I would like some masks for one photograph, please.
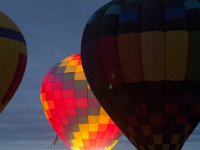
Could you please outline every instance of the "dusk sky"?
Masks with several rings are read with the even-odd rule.
[[[98,8],[110,0],[0,0],[0,10],[7,14],[20,28],[26,40],[28,51],[28,61],[26,71],[22,82],[16,93],[7,107],[1,115],[0,113],[0,150],[7,150],[66,150],[65,146],[60,139],[54,147],[52,143],[56,135],[50,126],[44,115],[40,100],[40,88],[43,78],[49,69],[56,63],[62,59],[72,54],[79,53],[80,51],[80,44],[83,30],[85,25],[89,18],[94,12]],[[184,146],[183,150],[199,150],[200,142],[200,126],[195,130],[190,138]],[[129,141],[123,136],[113,150],[133,150],[135,149]]]

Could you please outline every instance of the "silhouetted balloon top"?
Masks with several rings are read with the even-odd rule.
[[[87,82],[83,71],[81,59],[79,54],[75,54],[65,58],[51,68],[47,75],[45,77],[42,83],[41,90],[41,101],[43,105],[44,111],[47,118],[50,123],[59,136],[66,145],[68,147],[73,150],[111,150],[115,146],[118,141],[119,137],[121,136],[121,132],[104,110],[100,105],[94,96]]]
[[[200,0],[113,0],[96,11],[87,23],[83,34],[81,56],[86,77],[89,84],[95,96],[113,120],[136,147],[141,150],[181,149],[181,148],[200,120],[200,21]]]
[[[21,81],[26,67],[27,55],[27,50],[25,41],[23,36],[21,32],[15,23],[7,16],[4,13],[0,12],[0,113],[1,113],[11,99],[19,85]]]

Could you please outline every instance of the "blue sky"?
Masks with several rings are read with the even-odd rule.
[[[79,53],[80,49],[80,43],[83,30],[87,21],[94,11],[102,5],[110,0],[0,0],[0,10],[4,12],[14,20],[24,34],[28,49],[28,63],[24,78],[19,88],[9,105],[0,116],[0,148],[4,150],[66,150],[64,145],[60,140],[55,146],[51,145],[55,137],[54,131],[52,130],[43,114],[43,113],[39,97],[39,92],[41,83],[44,76],[51,66],[63,58],[75,53]],[[195,131],[182,150],[197,150],[200,145],[200,127],[195,130]],[[124,150],[135,149],[126,138],[122,137],[114,150]]]

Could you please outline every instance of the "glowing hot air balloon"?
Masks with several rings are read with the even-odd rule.
[[[113,120],[134,145],[140,150],[179,150],[192,132],[200,120],[200,0],[114,0],[99,9],[91,18],[88,22],[85,28],[82,40],[82,45],[81,58],[83,63],[83,67],[88,82],[95,96],[100,103]]]
[[[111,150],[117,142],[121,135],[120,131],[97,101],[92,92],[86,80],[82,67],[81,59],[79,54],[75,54],[77,55],[72,55],[64,59],[54,66],[50,70],[44,79],[42,84],[41,91],[41,100],[44,110],[46,116],[51,125],[68,148],[69,147],[74,150]]]
[[[0,113],[2,112],[8,103],[11,99],[19,85],[22,79],[25,70],[27,58],[27,50],[25,41],[23,36],[16,24],[7,16],[4,13],[0,12]]]

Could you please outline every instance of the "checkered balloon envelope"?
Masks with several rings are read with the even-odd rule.
[[[121,132],[104,110],[96,99],[87,82],[83,71],[81,59],[79,54],[75,54],[65,58],[51,68],[50,70],[44,78],[41,88],[41,100],[43,107],[45,115],[51,125],[56,132],[62,140],[66,145],[68,147],[73,150],[105,150],[103,149],[111,150],[116,144],[121,135]]]

